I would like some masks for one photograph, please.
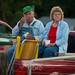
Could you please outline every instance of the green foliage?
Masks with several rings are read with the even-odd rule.
[[[10,24],[11,26],[12,24],[12,28],[22,16],[22,9],[25,5],[30,4],[34,4],[35,6],[35,11],[38,17],[44,16],[48,16],[50,11],[53,6],[60,6],[63,10],[65,14],[65,17],[73,17],[71,18],[75,17],[75,8],[74,10],[75,4],[75,0],[0,0],[0,19],[4,20]]]

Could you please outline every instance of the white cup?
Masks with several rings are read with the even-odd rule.
[[[49,45],[50,44],[50,40],[44,40],[45,44],[45,46]]]

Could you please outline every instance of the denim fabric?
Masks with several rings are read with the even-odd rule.
[[[46,47],[42,45],[40,45],[39,48],[38,54],[38,58],[42,58],[43,56],[44,50]]]
[[[26,23],[23,24],[23,27],[29,27],[27,28],[31,27],[33,30],[34,37],[35,36],[37,36],[39,40],[42,39],[43,36],[44,26],[42,22],[34,18],[33,19],[32,23],[29,24],[29,25]],[[13,35],[17,36],[19,33],[19,29],[20,29],[18,25],[20,23],[18,22],[16,26],[12,29],[12,35]],[[34,23],[36,21],[35,25]],[[27,29],[27,31],[28,31],[28,30]],[[34,24],[34,25],[33,25],[33,24]]]
[[[51,57],[58,56],[58,53],[59,49],[57,45],[55,45],[50,47],[40,46],[39,49],[39,56],[37,57],[42,58]]]
[[[22,27],[19,33],[21,36],[28,32],[33,36],[34,36],[33,29],[30,27]]]
[[[28,33],[27,32],[31,34],[31,36],[34,36],[33,29],[32,27],[22,27],[19,33],[19,34],[21,37],[21,41],[23,41],[25,37],[24,34]]]
[[[13,46],[9,48],[6,54],[6,56],[9,64],[9,62],[10,62],[13,55],[13,53],[16,47],[16,45],[13,45]]]

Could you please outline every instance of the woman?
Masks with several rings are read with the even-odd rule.
[[[50,17],[51,21],[47,23],[45,28],[44,35],[43,34],[44,38],[43,42],[44,42],[43,46],[39,48],[39,57],[49,57],[58,56],[58,54],[61,55],[61,54],[65,54],[67,52],[68,40],[69,28],[68,24],[64,21],[63,20],[64,17],[62,9],[58,6],[56,6],[51,9]],[[45,45],[45,41],[48,40],[50,40],[50,42]]]

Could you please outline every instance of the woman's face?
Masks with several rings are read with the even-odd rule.
[[[57,11],[53,13],[53,20],[57,22],[61,20],[61,16],[62,17],[60,12]]]

